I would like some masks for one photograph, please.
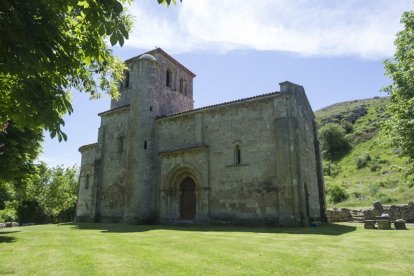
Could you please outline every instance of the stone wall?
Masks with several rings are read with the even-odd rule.
[[[327,211],[328,222],[342,222],[353,221],[355,216],[361,217],[365,219],[373,219],[377,216],[380,216],[384,213],[388,214],[391,220],[403,219],[409,222],[414,222],[414,201],[404,205],[386,205],[382,206],[379,202],[375,202],[373,208],[353,209],[343,208],[339,209],[335,208],[328,210]]]
[[[187,171],[191,178],[199,174],[201,183],[197,183],[197,205],[197,219],[208,218],[210,223],[255,224],[292,225],[305,225],[310,218],[319,219],[321,215],[314,142],[313,113],[302,95],[291,93],[273,93],[268,95],[242,101],[229,103],[157,119],[156,124],[156,140],[159,164],[156,175],[160,175],[161,180],[160,214],[163,221],[178,219],[179,199],[178,183],[171,183],[171,174],[191,164]],[[240,162],[236,162],[236,148],[240,148],[241,156]]]
[[[354,220],[351,214],[351,209],[346,208],[336,209],[338,208],[334,208],[332,209],[328,209],[326,212],[328,222],[346,222]]]
[[[402,219],[406,220],[408,222],[414,222],[414,202],[409,202],[408,204],[404,205],[385,205],[383,206],[377,202],[375,202],[373,208],[365,209],[361,210],[364,215],[365,219],[371,219],[384,213],[389,214],[391,220]]]

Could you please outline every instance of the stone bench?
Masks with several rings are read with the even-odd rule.
[[[374,220],[364,220],[364,228],[367,229],[376,229],[376,226],[375,225],[376,221]]]
[[[397,220],[393,222],[394,224],[395,229],[398,230],[407,230],[406,225],[405,226],[406,221],[404,220]]]
[[[376,221],[378,226],[378,229],[383,230],[391,230],[391,223],[389,219],[381,219]]]

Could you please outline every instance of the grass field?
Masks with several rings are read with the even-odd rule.
[[[404,231],[366,230],[359,224],[341,223],[343,224],[330,224],[309,228],[263,228],[195,226],[179,227],[96,224],[73,224],[45,225],[0,229],[0,275],[16,274],[21,275],[94,275],[98,274],[163,275],[233,275],[237,274],[262,275],[270,274],[289,275],[414,275],[414,228]]]

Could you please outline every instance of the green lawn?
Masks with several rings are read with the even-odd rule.
[[[23,275],[40,275],[119,274],[142,275],[154,274],[173,275],[192,275],[196,274],[217,275],[251,274],[306,275],[414,275],[414,228],[410,226],[408,231],[365,230],[360,224],[341,223],[309,228],[262,228],[202,226],[198,227],[178,227],[99,224],[74,224],[44,225],[2,229],[0,233],[0,275],[16,274]]]

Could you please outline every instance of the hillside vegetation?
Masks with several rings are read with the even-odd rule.
[[[334,156],[323,153],[324,158],[323,163],[328,207],[340,206],[357,207],[372,206],[373,202],[377,200],[384,204],[391,204],[406,203],[414,200],[414,183],[412,175],[407,175],[409,165],[406,163],[407,159],[398,157],[399,149],[392,148],[384,144],[384,138],[379,130],[381,121],[385,119],[385,108],[389,99],[376,97],[371,99],[357,100],[335,104],[322,109],[315,112],[319,130],[337,123],[343,130],[344,136],[349,143],[350,147]]]

